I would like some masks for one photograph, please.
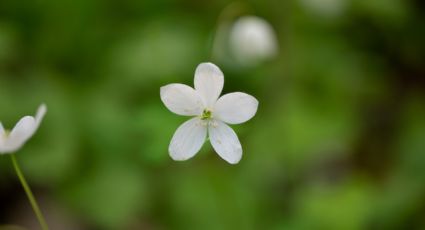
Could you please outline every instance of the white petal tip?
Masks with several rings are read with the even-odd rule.
[[[232,161],[225,160],[230,164],[235,165],[239,163],[241,159],[240,157],[239,159]]]
[[[47,107],[45,103],[43,103],[39,106],[38,111],[38,113],[46,113],[47,111]]]
[[[186,156],[186,154],[181,154],[175,153],[177,152],[173,149],[169,149],[169,156],[173,159],[171,160],[178,161],[185,161],[191,158],[191,157]]]
[[[160,87],[160,96],[162,97],[166,91],[169,85],[165,85],[165,86]]]
[[[208,72],[216,73],[222,75],[224,75],[223,74],[219,67],[213,63],[211,62],[202,62],[204,63],[200,63],[197,67],[197,70],[198,72],[201,71],[200,73],[210,73]]]
[[[242,149],[241,147],[237,147],[236,152],[235,150],[236,154],[234,155],[229,155],[225,158],[222,157],[224,156],[221,156],[224,160],[230,164],[234,165],[239,163],[242,158]]]
[[[163,99],[163,102],[165,98],[167,94],[167,93],[173,84],[170,84],[160,87],[160,97],[162,101]]]
[[[40,105],[35,116],[36,126],[37,128],[38,126],[45,115],[47,111],[47,107],[44,103]]]
[[[173,156],[170,154],[170,158],[171,156],[172,160],[177,161],[185,161],[189,159],[187,158]]]
[[[197,66],[202,66],[217,67],[218,69],[217,65],[213,64],[215,63],[209,62],[205,62],[201,63]]]

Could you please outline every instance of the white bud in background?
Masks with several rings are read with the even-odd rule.
[[[272,58],[278,54],[278,44],[276,34],[271,25],[265,20],[256,16],[243,16],[236,20],[234,24],[232,25],[230,33],[230,46],[231,52],[234,57],[240,64],[247,65],[256,64],[259,62]]]

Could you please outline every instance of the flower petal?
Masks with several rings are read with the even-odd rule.
[[[6,136],[2,126],[0,129],[0,133],[3,132],[2,136],[0,136],[1,140],[0,141],[0,153],[11,153],[20,149],[23,145],[35,132],[38,128],[47,110],[46,104],[41,104],[38,109],[35,118],[31,116],[25,116],[17,123],[8,136]]]
[[[167,108],[171,111],[175,113],[180,115],[193,116],[201,114],[203,110],[203,106],[202,101],[200,97],[196,91],[192,88],[186,85],[182,84],[170,84],[160,88],[160,93],[161,99]]]
[[[224,76],[221,70],[215,65],[211,63],[201,63],[196,69],[195,74],[194,85],[196,90],[201,97],[203,101],[205,106],[209,108],[212,108],[220,95],[223,88],[224,82]]]
[[[207,132],[207,128],[197,116],[187,121],[180,126],[176,131],[172,139],[169,147],[169,151],[171,158],[177,161],[181,161],[186,160],[192,157],[200,150],[202,146],[205,141]]]
[[[231,127],[224,123],[220,121],[214,120],[209,127],[209,137],[212,145],[215,150],[219,156],[231,164],[237,164],[240,160],[242,156],[242,147],[236,134]]]
[[[39,127],[37,126],[39,126],[47,111],[47,106],[45,104],[41,104],[38,109],[35,117],[35,120],[37,128]]]
[[[5,145],[6,135],[5,131],[1,122],[0,123],[0,154],[4,152],[3,150]]]
[[[252,96],[245,93],[236,92],[234,93],[230,93],[222,96],[218,100],[213,111],[215,118],[230,124],[239,124],[247,121],[253,117],[256,113],[259,103],[257,99]]]
[[[5,133],[5,131],[1,122],[0,123],[0,137],[4,135]]]
[[[33,135],[36,130],[37,126],[34,117],[30,116],[25,116],[17,123],[6,140],[5,139],[4,145],[5,151],[10,152],[14,152],[21,148],[24,143]]]

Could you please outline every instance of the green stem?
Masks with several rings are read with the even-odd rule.
[[[246,2],[242,1],[236,1],[231,3],[224,8],[219,15],[216,23],[215,30],[210,47],[210,57],[211,61],[216,61],[213,59],[217,58],[219,59],[224,54],[220,51],[220,47],[225,41],[226,37],[222,35],[229,32],[225,32],[230,29],[230,22],[237,17],[242,15],[246,13],[251,13],[252,9],[248,6]]]
[[[15,154],[10,154],[14,168],[21,183],[24,189],[33,209],[40,224],[42,229],[44,230],[48,230],[49,229],[47,224],[43,216],[35,198],[28,184],[27,183],[21,170],[16,159]]]

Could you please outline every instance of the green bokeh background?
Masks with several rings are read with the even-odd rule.
[[[275,28],[279,42],[279,55],[274,59],[250,66],[241,66],[229,60],[210,56],[217,26],[232,21],[223,21],[223,12],[232,2],[222,0],[200,1],[190,0],[122,1],[104,0],[1,0],[0,5],[0,121],[10,129],[21,116],[34,113],[41,102],[45,102],[49,110],[38,132],[17,155],[23,169],[53,229],[349,229],[425,229],[425,3],[420,0],[255,0],[242,2],[242,11],[234,14],[253,14],[266,19]],[[255,96],[261,102],[257,115],[245,124],[234,126],[244,147],[244,156],[238,165],[229,165],[215,154],[210,144],[205,144],[198,156],[184,162],[174,162],[168,155],[168,145],[174,131],[186,119],[168,111],[159,99],[159,87],[175,82],[193,85],[193,75],[197,64],[212,60],[225,74],[224,92],[243,91]],[[15,224],[31,229],[38,228],[7,155],[0,157],[0,224]]]

